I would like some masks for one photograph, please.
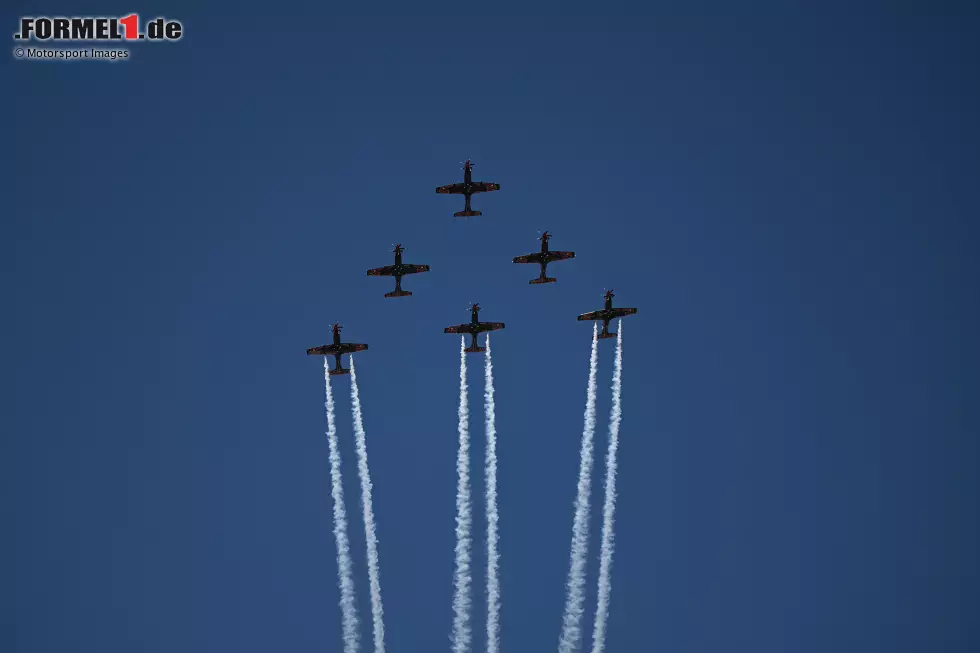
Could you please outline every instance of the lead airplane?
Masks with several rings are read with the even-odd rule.
[[[479,304],[471,304],[471,322],[469,323],[446,327],[444,333],[455,333],[470,334],[472,338],[470,347],[464,350],[469,353],[485,352],[486,349],[478,346],[478,336],[480,333],[503,329],[505,328],[505,324],[500,322],[483,322],[479,321],[478,316],[480,309]]]
[[[329,371],[329,375],[340,375],[350,373],[350,370],[341,366],[341,356],[368,349],[368,344],[352,343],[342,343],[340,339],[340,331],[343,327],[338,323],[333,324],[333,344],[316,347],[307,350],[307,355],[322,355],[324,356],[333,355],[336,362],[334,370]]]
[[[568,251],[550,251],[548,242],[551,237],[549,232],[545,231],[539,239],[542,243],[540,252],[526,255],[518,256],[512,259],[514,263],[538,263],[541,267],[541,272],[538,278],[530,280],[528,284],[537,284],[552,283],[556,282],[556,278],[546,277],[546,271],[547,265],[552,262],[570,259],[575,257],[575,253]]]
[[[598,336],[599,339],[603,339],[615,337],[617,333],[608,331],[609,322],[614,319],[636,314],[637,308],[613,308],[612,301],[615,292],[611,289],[604,293],[605,305],[604,309],[583,314],[578,316],[576,320],[583,321],[603,321],[603,326],[601,332]]]
[[[482,212],[471,209],[471,195],[478,193],[496,191],[500,190],[500,184],[491,182],[472,181],[472,164],[468,159],[464,165],[464,182],[458,183],[436,187],[436,194],[461,194],[465,196],[465,205],[464,210],[454,213],[454,217],[470,217],[482,215]]]
[[[403,264],[402,259],[402,253],[405,249],[399,244],[394,247],[395,260],[394,265],[384,266],[367,270],[367,276],[394,276],[396,285],[394,290],[385,294],[386,298],[411,296],[413,292],[407,291],[403,291],[401,287],[401,280],[404,275],[419,273],[430,271],[430,265]]]

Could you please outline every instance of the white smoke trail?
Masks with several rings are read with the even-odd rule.
[[[621,401],[622,373],[622,323],[620,322],[617,341],[612,388],[612,405],[610,417],[609,440],[606,461],[605,495],[598,586],[598,596],[593,635],[592,653],[604,653],[606,626],[608,617],[611,588],[611,571],[614,543],[614,519],[616,495],[616,480],[618,440],[622,414]]]
[[[385,653],[384,635],[383,610],[379,574],[379,562],[375,524],[372,503],[372,484],[368,464],[366,440],[355,370],[354,355],[350,359],[351,391],[352,408],[360,482],[361,486],[363,515],[365,526],[368,566],[373,623],[375,653]]]
[[[471,580],[470,563],[471,517],[469,475],[469,435],[468,422],[469,418],[467,394],[467,374],[465,344],[465,335],[461,338],[460,361],[460,394],[458,416],[459,447],[457,461],[458,482],[457,499],[456,534],[454,592],[453,604],[454,618],[452,639],[454,653],[466,653],[471,646],[470,613],[470,588]]]
[[[486,343],[485,374],[485,422],[487,438],[485,460],[486,489],[487,539],[488,564],[487,569],[487,594],[488,608],[486,628],[487,632],[487,653],[499,653],[499,636],[500,590],[498,575],[498,519],[497,496],[497,465],[494,392],[490,337],[488,333]]]
[[[596,380],[598,361],[597,323],[594,323],[586,406],[584,417],[584,426],[581,444],[580,466],[573,527],[570,567],[567,583],[567,594],[562,631],[559,644],[559,653],[577,653],[581,640],[581,620],[583,615],[584,591],[589,526],[591,479],[593,460],[593,437],[595,429]]]
[[[359,633],[351,556],[348,535],[348,524],[344,498],[341,470],[341,463],[336,430],[334,401],[331,389],[329,371],[329,361],[324,357],[327,429],[331,473],[334,528],[333,530],[336,542],[339,583],[341,594],[340,604],[342,612],[342,624],[345,653],[356,653],[359,647]]]

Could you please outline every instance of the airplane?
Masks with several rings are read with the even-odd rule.
[[[637,308],[614,308],[612,305],[612,300],[614,296],[613,290],[611,289],[604,293],[605,302],[605,306],[603,310],[586,313],[578,316],[576,320],[583,321],[603,321],[602,331],[598,336],[599,339],[603,339],[615,337],[617,333],[608,331],[609,322],[614,319],[636,314]]]
[[[469,217],[482,215],[482,212],[470,209],[471,195],[477,193],[487,192],[500,190],[500,184],[489,182],[472,182],[472,165],[468,159],[464,166],[464,182],[437,187],[436,194],[461,194],[465,196],[465,205],[464,210],[454,213],[454,217]]]
[[[539,239],[542,243],[540,252],[526,255],[518,256],[513,259],[513,263],[536,263],[541,265],[541,273],[539,277],[528,282],[531,284],[553,283],[557,280],[546,276],[546,271],[547,265],[551,262],[570,259],[575,257],[575,253],[568,251],[549,251],[548,241],[552,237],[546,230]]]
[[[395,257],[394,265],[370,269],[366,272],[368,276],[394,276],[396,285],[394,290],[385,294],[386,298],[411,296],[413,292],[407,291],[403,291],[401,287],[401,280],[404,275],[419,273],[430,271],[430,265],[424,265],[404,264],[402,261],[402,253],[404,249],[399,243],[393,250]]]
[[[472,337],[471,346],[464,350],[469,353],[485,352],[486,349],[478,346],[477,341],[479,333],[504,329],[506,324],[498,322],[481,322],[478,318],[478,312],[481,310],[478,304],[471,304],[471,322],[454,326],[446,327],[444,333],[469,333]]]
[[[343,327],[338,323],[333,324],[333,344],[310,348],[306,351],[308,355],[321,355],[325,356],[332,355],[335,357],[336,365],[334,369],[329,372],[329,375],[340,375],[350,373],[350,370],[341,366],[341,356],[368,349],[368,344],[348,343],[342,343],[340,340],[340,331]]]

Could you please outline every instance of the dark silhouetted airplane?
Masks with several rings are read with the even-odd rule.
[[[441,194],[461,194],[465,196],[465,205],[464,210],[454,213],[454,217],[470,217],[483,215],[480,211],[471,209],[471,195],[478,193],[494,191],[500,190],[500,184],[489,182],[476,182],[472,181],[472,165],[468,159],[464,166],[464,182],[441,186],[436,188],[436,193]]]
[[[505,324],[500,322],[483,322],[479,321],[478,316],[480,309],[479,304],[471,304],[471,322],[454,326],[446,327],[444,333],[453,333],[470,334],[472,337],[471,346],[464,350],[469,353],[483,352],[487,349],[478,346],[478,336],[480,333],[503,329],[505,328]]]
[[[513,259],[513,263],[538,263],[541,267],[541,272],[539,277],[528,282],[531,284],[537,284],[552,283],[557,282],[555,278],[547,277],[546,272],[547,265],[552,262],[575,258],[575,253],[568,251],[553,251],[549,250],[548,240],[552,237],[546,230],[539,239],[542,243],[540,252],[526,255],[518,256]]]
[[[599,339],[603,339],[615,337],[617,333],[608,331],[609,322],[614,319],[636,314],[637,308],[614,308],[612,305],[612,300],[614,296],[613,290],[609,289],[604,295],[605,299],[605,306],[602,310],[586,313],[578,316],[576,320],[583,321],[603,321],[603,326],[601,332],[598,336]]]
[[[340,339],[340,331],[343,327],[338,323],[333,324],[333,344],[310,348],[306,351],[308,355],[322,355],[324,356],[333,355],[336,361],[335,368],[328,373],[331,375],[348,374],[351,370],[341,367],[341,356],[368,349],[368,344],[348,343],[342,343]]]
[[[430,265],[424,265],[404,264],[402,261],[402,253],[404,250],[399,243],[394,249],[395,259],[394,265],[384,266],[367,270],[367,276],[394,276],[395,280],[395,289],[391,292],[384,294],[386,298],[411,296],[413,292],[407,291],[403,291],[401,287],[401,280],[404,275],[426,272],[430,270]]]

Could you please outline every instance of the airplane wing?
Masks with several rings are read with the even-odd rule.
[[[326,346],[315,347],[308,349],[307,352],[308,355],[331,355],[335,353],[335,349],[334,345],[324,345]]]
[[[436,188],[436,194],[464,194],[463,187],[464,189],[464,184],[460,183],[456,183],[448,185],[441,186]]]
[[[513,262],[516,263],[538,263],[542,262],[542,257],[540,252],[538,253],[531,254],[514,257]]]
[[[614,311],[616,317],[621,317],[636,314],[638,309],[634,308],[613,308],[613,313]]]
[[[487,192],[500,190],[500,184],[495,183],[491,182],[475,182],[471,185],[473,186],[472,193],[478,193]]]
[[[447,327],[446,327],[444,331],[446,333],[464,333],[468,334],[473,332],[473,325],[470,323]]]
[[[604,319],[604,315],[605,311],[595,311],[587,313],[578,316],[576,320],[583,321],[589,321],[600,320]]]
[[[480,331],[492,331],[499,330],[505,328],[505,324],[501,322],[480,322],[479,325]]]
[[[425,265],[403,264],[402,266],[404,274],[412,274],[425,272],[430,271],[430,265]]]
[[[395,266],[391,265],[370,269],[366,272],[368,276],[392,276],[394,273],[394,267]]]
[[[550,251],[547,258],[549,262],[556,261],[571,259],[575,257],[575,253],[568,251]]]
[[[367,350],[368,346],[367,344],[351,343],[343,343],[340,348],[341,353],[347,354]]]

